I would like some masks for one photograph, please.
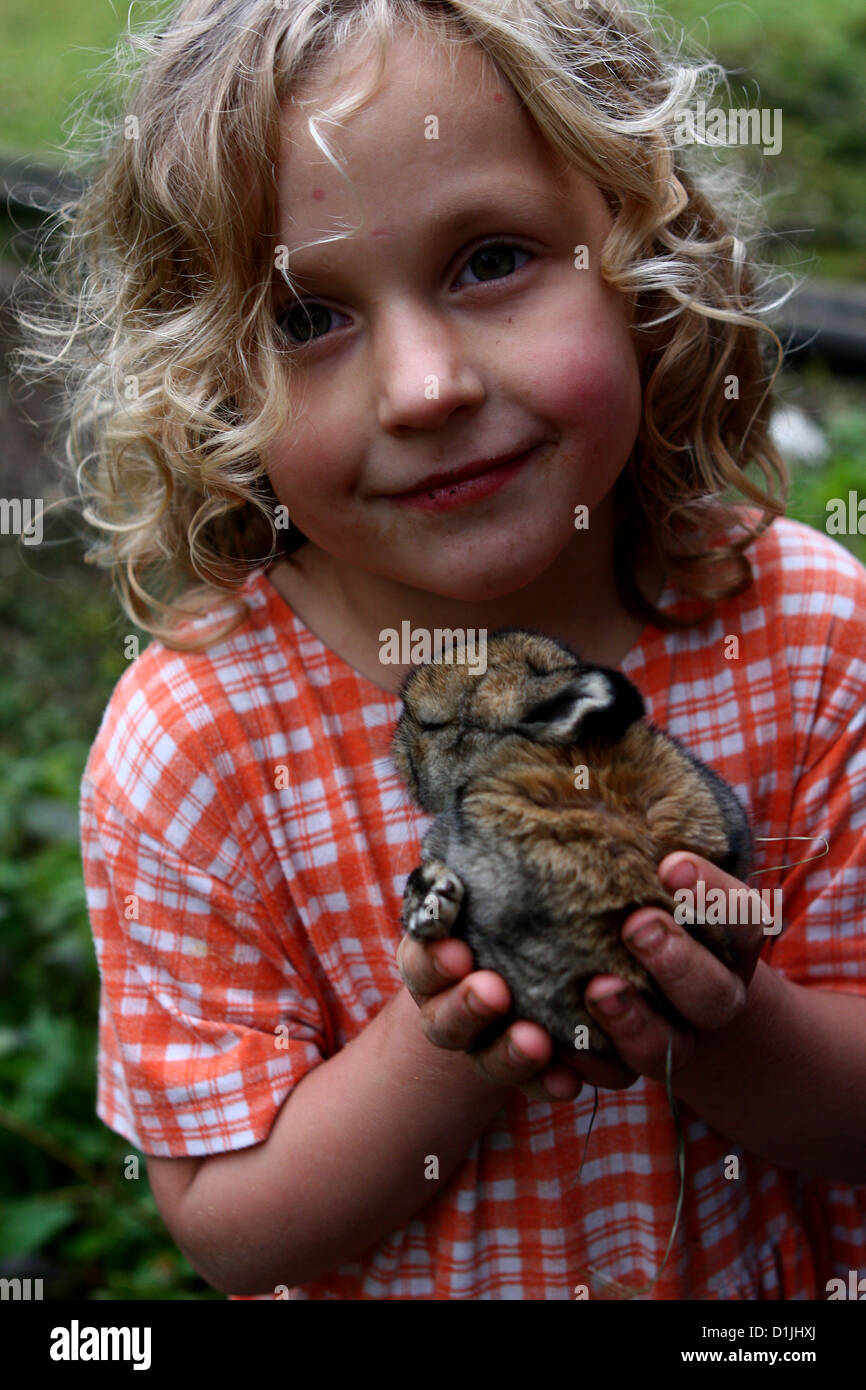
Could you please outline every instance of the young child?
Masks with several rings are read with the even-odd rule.
[[[866,572],[832,539],[783,516],[784,467],[768,437],[770,393],[757,284],[730,216],[697,178],[701,151],[675,142],[676,114],[713,82],[712,70],[661,54],[644,22],[607,0],[465,0],[449,5],[407,0],[189,0],[153,40],[124,120],[71,225],[66,360],[78,362],[71,439],[102,563],[113,565],[127,615],[155,637],[114,689],[82,779],[81,828],[87,895],[101,977],[98,1115],[147,1155],[150,1184],[170,1232],[205,1281],[235,1298],[564,1299],[607,1296],[604,1274],[653,1299],[814,1299],[866,1263],[866,767]],[[759,842],[752,888],[781,890],[782,917],[772,928],[730,922],[740,966],[730,971],[664,914],[660,942],[628,943],[687,1022],[673,1031],[672,1082],[685,1142],[685,1196],[670,1256],[660,1272],[679,1197],[678,1132],[665,1095],[666,1024],[611,977],[597,977],[587,994],[623,1062],[555,1055],[547,1032],[523,1019],[476,1059],[466,1049],[510,999],[502,977],[474,969],[465,943],[401,940],[400,897],[430,819],[411,806],[389,755],[406,664],[381,661],[389,629],[532,627],[567,640],[589,660],[621,668],[643,691],[649,714],[736,787]],[[660,866],[671,887],[689,863],[707,890],[742,887],[705,861],[677,852]],[[623,932],[659,916],[643,908]]]

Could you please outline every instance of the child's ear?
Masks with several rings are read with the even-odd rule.
[[[645,715],[644,699],[635,686],[621,673],[613,669],[595,668],[581,673],[573,678],[555,694],[530,707],[520,720],[519,730],[537,742],[565,746],[595,738],[611,741],[618,739],[633,722]]]

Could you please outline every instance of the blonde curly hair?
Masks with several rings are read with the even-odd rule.
[[[171,15],[124,34],[111,65],[121,93],[96,120],[95,152],[75,157],[85,189],[52,212],[40,247],[35,300],[13,306],[23,339],[12,368],[32,380],[65,372],[64,457],[75,473],[85,520],[97,531],[85,558],[110,570],[130,621],[176,650],[197,650],[237,629],[249,612],[239,589],[250,570],[271,562],[286,547],[262,454],[269,442],[291,424],[293,364],[272,312],[281,109],[316,66],[362,36],[378,44],[376,77],[357,100],[309,118],[311,133],[324,146],[319,125],[354,111],[379,89],[387,47],[404,24],[416,33],[480,45],[514,89],[548,143],[601,189],[614,215],[600,265],[603,279],[635,300],[634,331],[645,341],[642,424],[634,450],[616,485],[615,567],[620,598],[631,613],[668,629],[701,622],[717,599],[739,593],[753,582],[746,549],[784,510],[789,478],[768,433],[771,394],[782,346],[763,320],[772,276],[747,262],[742,210],[750,208],[749,236],[759,233],[758,200],[745,197],[745,184],[697,147],[680,147],[674,138],[675,117],[698,92],[708,96],[725,79],[721,68],[657,38],[648,16],[612,0],[184,0]],[[652,548],[672,579],[707,607],[701,617],[675,618],[660,612],[640,591],[635,580],[637,556]],[[203,635],[185,629],[186,620],[225,598],[233,593],[229,622]],[[762,349],[768,340],[775,346],[775,366]]]

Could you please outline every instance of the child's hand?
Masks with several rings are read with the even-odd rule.
[[[751,922],[751,909],[746,922],[729,921],[727,929],[738,963],[731,970],[668,914],[655,908],[642,908],[630,915],[623,927],[623,941],[691,1027],[671,1025],[623,981],[613,976],[596,976],[585,993],[586,1006],[610,1038],[620,1055],[637,1073],[664,1081],[669,1036],[673,1036],[672,1075],[714,1048],[718,1030],[728,1028],[747,1006],[748,990],[765,937],[761,921]],[[750,893],[756,892],[697,855],[679,852],[665,857],[659,867],[659,877],[669,891],[694,886],[697,879],[704,880],[707,895],[714,888]],[[641,950],[630,937],[636,929],[657,919],[665,930],[658,942]],[[606,996],[616,1013],[603,1009],[598,1001]],[[685,874],[688,863],[693,863],[697,873]],[[616,1003],[618,993],[626,995],[620,1004]],[[781,924],[766,922],[778,931]],[[728,903],[742,901],[725,896]]]
[[[569,1052],[555,1044],[546,1030],[526,1019],[515,1023],[490,1047],[472,1057],[480,1074],[494,1084],[518,1086],[531,1100],[574,1100],[583,1083],[617,1090],[632,1085],[640,1073],[664,1081],[668,1038],[673,1035],[672,1068],[675,1073],[693,1059],[702,1045],[713,1046],[713,1031],[729,1026],[746,1005],[748,987],[765,937],[761,923],[731,923],[728,929],[739,963],[730,970],[668,915],[656,909],[643,908],[630,915],[623,927],[623,939],[692,1028],[672,1026],[622,981],[613,976],[596,976],[587,989],[586,1004],[623,1057],[622,1063]],[[437,1046],[465,1051],[494,1018],[510,1008],[510,993],[504,979],[492,970],[474,971],[469,946],[455,937],[423,943],[404,935],[396,956],[402,976],[421,1013],[425,1035]],[[660,876],[670,891],[688,885],[673,874],[676,868],[692,860],[707,889],[750,889],[694,853],[668,855],[660,866]],[[659,946],[641,952],[628,939],[633,930],[657,917],[666,925],[666,934]],[[627,993],[626,1007],[617,1017],[604,1011],[597,1001],[606,995],[611,1002],[622,989]],[[485,1014],[474,1016],[467,1001],[472,996],[488,1008]],[[527,1060],[519,1061],[510,1051],[510,1043],[518,1045]]]
[[[442,938],[424,943],[404,934],[396,958],[404,982],[420,1010],[425,1035],[433,1044],[451,1050],[466,1050],[497,1016],[506,1013],[512,1002],[504,977],[490,970],[473,971],[472,951],[459,938]],[[615,1060],[594,1058],[556,1048],[547,1030],[527,1020],[516,1021],[491,1047],[472,1055],[477,1071],[492,1084],[518,1086],[531,1100],[571,1101],[580,1093],[583,1079],[591,1085],[619,1089],[629,1086],[637,1079],[635,1071]],[[469,1006],[474,999],[488,1011],[474,1015]],[[517,1045],[524,1054],[522,1061],[511,1053],[511,1044]],[[556,1049],[557,1063],[548,1065]]]

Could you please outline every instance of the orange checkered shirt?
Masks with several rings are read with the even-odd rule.
[[[349,667],[304,626],[259,569],[243,586],[252,616],[237,632],[197,654],[175,653],[154,640],[119,680],[91,750],[81,788],[81,834],[87,901],[101,976],[97,1114],[145,1154],[199,1156],[239,1149],[265,1141],[281,1107],[300,1079],[358,1035],[402,985],[396,963],[402,890],[431,817],[411,807],[388,752],[401,703]],[[830,843],[825,858],[761,875],[755,886],[783,889],[784,930],[764,943],[763,958],[789,979],[812,989],[866,993],[866,571],[838,543],[800,523],[781,519],[748,550],[756,581],[746,593],[720,603],[712,621],[678,634],[648,626],[620,666],[645,694],[648,716],[719,771],[743,798],[756,836],[781,838],[759,846],[755,867],[792,864]],[[573,1104],[534,1103],[515,1088],[448,1180],[412,1220],[323,1278],[289,1292],[303,1299],[569,1299],[587,1263],[634,1287],[652,1279],[667,1246],[678,1196],[677,1137],[663,1084],[641,1076],[629,1090],[601,1092],[583,1174],[577,1179],[594,1098],[587,1086]],[[826,1297],[826,1280],[866,1268],[866,1187],[812,1180],[744,1151],[681,1101],[687,1188],[674,1250],[649,1297],[660,1299],[805,1299]],[[659,606],[680,613],[685,599],[669,582]],[[725,656],[728,634],[739,636],[739,659]],[[739,1157],[739,1180],[725,1178],[726,1159]],[[287,1047],[277,1046],[278,1029],[288,1024]]]

